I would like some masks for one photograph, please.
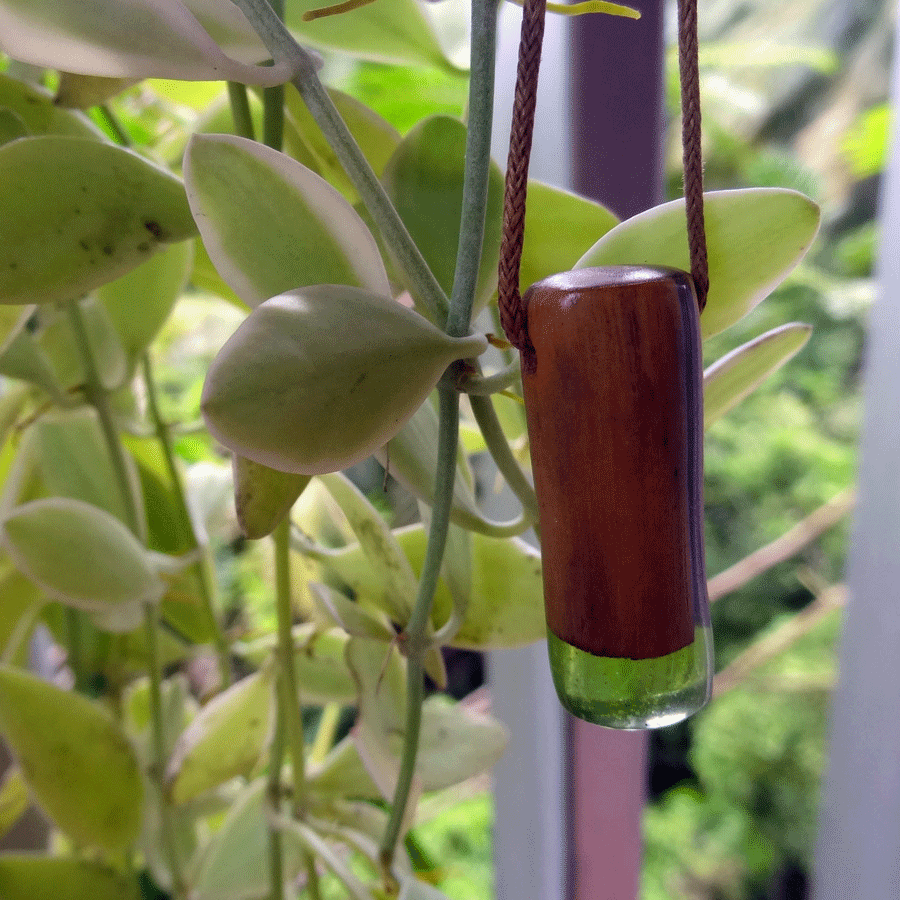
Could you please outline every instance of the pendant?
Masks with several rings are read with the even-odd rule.
[[[678,722],[705,705],[711,693],[712,647],[705,568],[703,525],[703,411],[701,343],[697,302],[690,276],[679,270],[636,266],[581,269],[552,276],[533,285],[525,295],[528,333],[533,349],[522,354],[523,387],[540,519],[549,656],[555,686],[562,705],[578,718],[607,727],[633,729],[660,727]]]

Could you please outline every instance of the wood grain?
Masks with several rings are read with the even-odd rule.
[[[703,536],[702,463],[702,361],[697,304],[690,275],[679,270],[625,266],[578,270],[553,276],[534,285],[526,294],[528,333],[535,352],[522,363],[524,393],[542,532],[545,601],[548,626],[561,640],[598,656],[651,659],[677,651],[693,642],[695,625],[708,624]]]

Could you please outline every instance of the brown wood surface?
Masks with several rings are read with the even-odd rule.
[[[702,516],[702,366],[697,306],[690,275],[676,270],[624,266],[578,270],[553,276],[534,285],[524,297],[534,358],[523,361],[523,381],[535,482],[540,508],[545,596],[548,627],[563,641],[595,655],[640,659],[657,658],[693,643],[695,623],[706,624]]]

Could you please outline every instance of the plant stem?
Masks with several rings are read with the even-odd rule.
[[[276,585],[278,684],[278,715],[291,762],[293,794],[292,801],[292,814],[295,819],[302,820],[306,817],[305,744],[294,658],[294,645],[292,633],[293,615],[291,596],[290,561],[290,518],[287,514],[275,529],[273,536],[275,557]],[[318,898],[320,894],[318,879],[314,861],[306,851],[304,860],[308,875],[308,891],[313,898]]]
[[[228,82],[228,92],[233,121],[236,133],[241,136],[255,141],[254,129],[247,89],[245,85],[233,82]]]
[[[364,203],[406,282],[406,286],[423,311],[433,322],[443,324],[449,309],[447,298],[389,199],[378,179],[347,127],[318,77],[316,59],[296,42],[279,17],[275,15],[266,0],[233,0],[247,18],[276,60],[289,62],[295,74],[292,81]]]
[[[284,129],[284,101],[285,89],[283,84],[264,89],[263,96],[264,113],[263,124],[263,143],[279,152],[282,148]],[[279,21],[284,21],[284,0],[268,0],[273,13],[278,17]]]
[[[162,706],[162,677],[158,648],[158,611],[155,603],[145,603],[144,608],[144,627],[148,658],[153,755],[149,773],[158,795],[163,846],[172,877],[174,897],[185,898],[186,892],[175,840],[171,811],[164,787],[164,774],[166,753]],[[68,305],[69,315],[85,374],[85,392],[88,400],[96,409],[112,464],[123,499],[130,529],[140,540],[141,518],[128,473],[125,454],[108,401],[108,393],[102,384],[79,303],[73,300]]]
[[[201,550],[202,556],[195,566],[204,612],[216,651],[221,686],[222,690],[231,683],[231,671],[230,652],[227,641],[218,624],[213,598],[215,580],[210,570],[210,563],[207,550],[200,547],[187,504],[184,480],[175,458],[169,428],[161,414],[149,352],[145,352],[142,358],[142,365],[149,413],[154,425],[155,433],[163,452],[167,468],[173,487],[177,511],[189,540],[189,547],[194,550]]]
[[[492,398],[488,396],[470,395],[470,404],[474,415],[493,459],[499,470],[522,505],[527,515],[534,521],[538,521],[538,505],[534,489],[514,455],[497,416]]]
[[[268,801],[276,817],[281,814],[281,775],[284,753],[284,725],[283,718],[279,713],[276,717],[276,727],[271,746],[268,777],[267,782]],[[269,859],[271,882],[271,900],[284,900],[283,845],[281,832],[277,825],[269,820],[268,825]]]
[[[116,114],[108,104],[104,103],[97,107],[100,114],[103,119],[113,133],[117,141],[123,146],[128,147],[132,147],[132,141],[130,136]]]
[[[414,773],[419,742],[424,691],[424,657],[428,647],[428,626],[449,530],[459,431],[459,393],[444,380],[439,387],[439,426],[436,483],[428,541],[415,604],[404,632],[403,648],[407,656],[407,690],[406,717],[400,766],[390,815],[380,847],[384,875],[388,879],[402,828]],[[467,335],[482,251],[490,158],[489,152],[494,86],[494,64],[496,48],[497,0],[472,0],[472,37],[469,118],[461,227],[454,284],[446,326],[448,333],[455,336]]]
[[[78,301],[71,301],[68,305],[69,317],[83,365],[85,378],[85,394],[88,402],[96,409],[117,483],[121,491],[128,527],[141,540],[141,519],[128,471],[125,454],[108,400],[107,392],[101,381],[80,305]]]
[[[162,676],[158,648],[158,609],[155,603],[147,603],[144,607],[145,626],[150,684],[150,703],[153,745],[153,760],[150,767],[150,775],[158,796],[163,848],[172,877],[173,893],[176,898],[187,897],[178,851],[175,841],[172,813],[164,786],[164,772],[167,755],[162,706]]]

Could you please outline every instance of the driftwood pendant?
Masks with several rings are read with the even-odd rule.
[[[579,719],[614,728],[650,728],[676,723],[704,705],[710,694],[712,650],[703,540],[702,363],[697,302],[689,274],[673,269],[622,266],[577,270],[549,277],[531,287],[524,298],[533,353],[522,354],[523,384],[536,489],[539,502],[549,654],[555,684],[561,703]]]

